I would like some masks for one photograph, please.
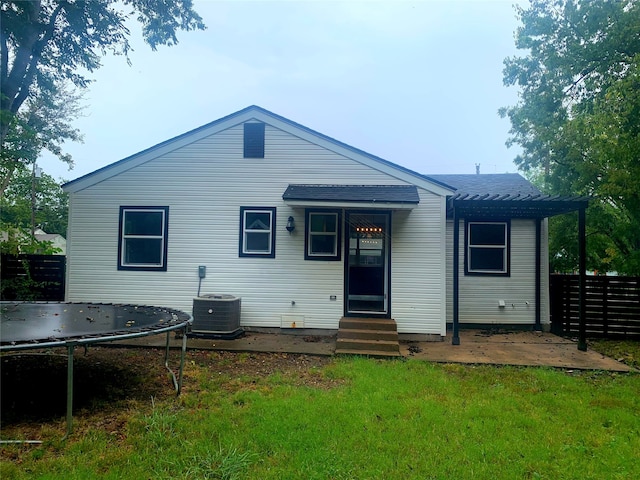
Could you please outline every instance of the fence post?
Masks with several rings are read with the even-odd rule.
[[[578,226],[579,236],[578,240],[579,246],[579,321],[578,344],[578,350],[583,351],[587,351],[586,332],[586,209],[583,207],[579,209],[578,220]]]
[[[563,300],[565,307],[564,318],[565,322],[565,326],[564,330],[565,334],[570,334],[571,330],[571,323],[572,319],[571,312],[571,302],[572,298],[571,283],[571,277],[563,277]]]
[[[603,332],[605,337],[609,336],[608,335],[609,320],[608,315],[608,286],[609,282],[608,277],[603,277],[603,293],[602,291],[603,299]]]

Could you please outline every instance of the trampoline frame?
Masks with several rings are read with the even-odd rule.
[[[89,345],[138,338],[166,333],[166,341],[164,365],[171,375],[174,388],[178,397],[181,393],[187,341],[187,331],[193,320],[191,316],[183,312],[168,308],[161,309],[178,317],[169,325],[158,328],[152,327],[144,327],[134,332],[127,332],[122,330],[114,331],[107,335],[101,336],[94,335],[90,336],[66,337],[54,340],[28,342],[0,344],[0,352],[32,350],[36,349],[65,347],[67,351],[67,369],[66,432],[64,439],[72,433],[73,425],[74,349],[83,345],[86,349]],[[182,330],[182,342],[178,375],[169,367],[170,337],[171,332],[176,332]],[[152,306],[138,305],[131,305],[105,304],[86,302],[76,303],[54,302],[20,302],[2,301],[0,305],[36,304],[46,306],[47,304],[84,305],[148,308],[161,308]]]

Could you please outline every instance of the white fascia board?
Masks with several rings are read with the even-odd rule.
[[[382,210],[412,210],[419,205],[418,204],[371,202],[352,202],[330,201],[289,200],[284,200],[284,203],[289,206],[296,208],[300,207],[309,208],[343,208],[367,210],[379,209]]]

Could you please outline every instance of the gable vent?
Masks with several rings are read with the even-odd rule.
[[[264,158],[265,132],[265,123],[244,123],[244,158]]]

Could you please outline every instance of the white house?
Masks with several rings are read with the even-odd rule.
[[[34,238],[38,241],[43,242],[48,242],[51,247],[55,250],[54,255],[59,255],[63,256],[66,255],[66,240],[61,234],[49,234],[40,228],[36,228],[33,233]],[[25,229],[15,229],[11,233],[4,231],[0,231],[0,242],[4,242],[8,241],[11,235],[12,240],[18,238],[19,240],[28,242],[31,237],[29,232]]]
[[[55,255],[66,255],[66,239],[62,235],[58,234],[49,234],[45,232],[41,229],[37,228],[34,232],[35,238],[39,241],[43,241],[50,242],[51,246],[56,250]]]
[[[252,106],[150,148],[63,185],[70,196],[66,301],[111,302],[160,305],[190,311],[194,297],[202,293],[230,294],[242,298],[241,325],[247,327],[337,329],[342,317],[393,318],[399,332],[446,336],[448,323],[543,325],[548,323],[548,277],[545,217],[576,208],[573,203],[544,196],[519,175],[426,176],[371,155],[256,106]],[[205,278],[199,278],[200,267],[206,267]]]

